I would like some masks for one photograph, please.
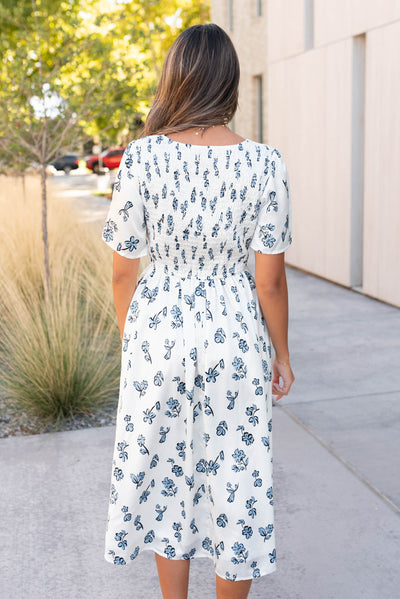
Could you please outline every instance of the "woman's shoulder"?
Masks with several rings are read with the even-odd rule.
[[[155,151],[158,149],[162,151],[173,146],[181,151],[185,149],[198,149],[202,148],[207,149],[211,148],[232,151],[236,150],[241,152],[250,150],[257,155],[258,161],[262,158],[277,159],[282,159],[281,153],[276,146],[247,138],[244,138],[239,142],[235,144],[220,145],[199,145],[181,142],[172,139],[165,135],[157,133],[137,138],[130,141],[127,146],[126,150],[129,154],[135,152],[139,153],[143,150],[147,152]]]
[[[254,148],[265,153],[274,154],[278,156],[279,157],[281,157],[281,154],[277,147],[271,144],[253,140],[248,138],[245,140],[250,143]]]

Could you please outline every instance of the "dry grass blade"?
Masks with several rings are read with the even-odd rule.
[[[16,408],[34,416],[57,423],[62,418],[91,411],[115,403],[118,387],[120,346],[113,308],[110,284],[111,255],[104,248],[97,231],[77,223],[76,216],[51,204],[49,222],[52,283],[52,296],[49,306],[44,302],[41,233],[37,217],[40,212],[40,200],[37,194],[29,194],[29,199],[15,193],[10,202],[10,195],[0,199],[5,217],[0,231],[2,242],[0,250],[0,367],[2,371],[2,391]]]

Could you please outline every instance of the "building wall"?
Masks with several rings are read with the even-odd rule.
[[[398,75],[400,50],[400,0],[386,0],[382,3],[369,0],[261,0],[262,15],[257,17],[257,0],[212,0],[212,20],[222,26],[231,36],[239,55],[242,72],[238,112],[234,120],[234,129],[242,135],[276,147],[282,152],[288,167],[293,207],[293,244],[286,254],[288,263],[338,283],[354,288],[400,307],[400,110],[400,79]],[[261,74],[263,85],[263,133],[259,138],[257,79]]]

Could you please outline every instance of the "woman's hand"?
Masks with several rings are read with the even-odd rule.
[[[273,372],[272,387],[272,393],[276,395],[275,400],[277,401],[283,396],[288,394],[292,384],[294,382],[295,378],[291,368],[289,360],[285,361],[280,361],[275,357],[272,368]],[[280,386],[280,380],[282,380],[282,386]]]

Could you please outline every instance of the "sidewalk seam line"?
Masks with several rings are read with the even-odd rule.
[[[294,414],[290,411],[288,407],[276,404],[274,404],[297,423],[327,450],[334,457],[341,463],[364,484],[390,506],[390,508],[398,514],[400,514],[400,508],[378,489],[353,466],[336,453],[326,442],[309,428]]]
[[[351,399],[355,399],[365,397],[370,397],[378,395],[375,391],[371,393],[365,393],[357,395],[343,396],[322,398],[313,400],[305,401],[300,401],[296,400],[284,407],[288,407],[291,405],[302,405],[319,402],[324,401],[333,401]],[[379,393],[379,396],[382,396],[396,394],[400,392],[400,388],[396,390],[386,391]]]

